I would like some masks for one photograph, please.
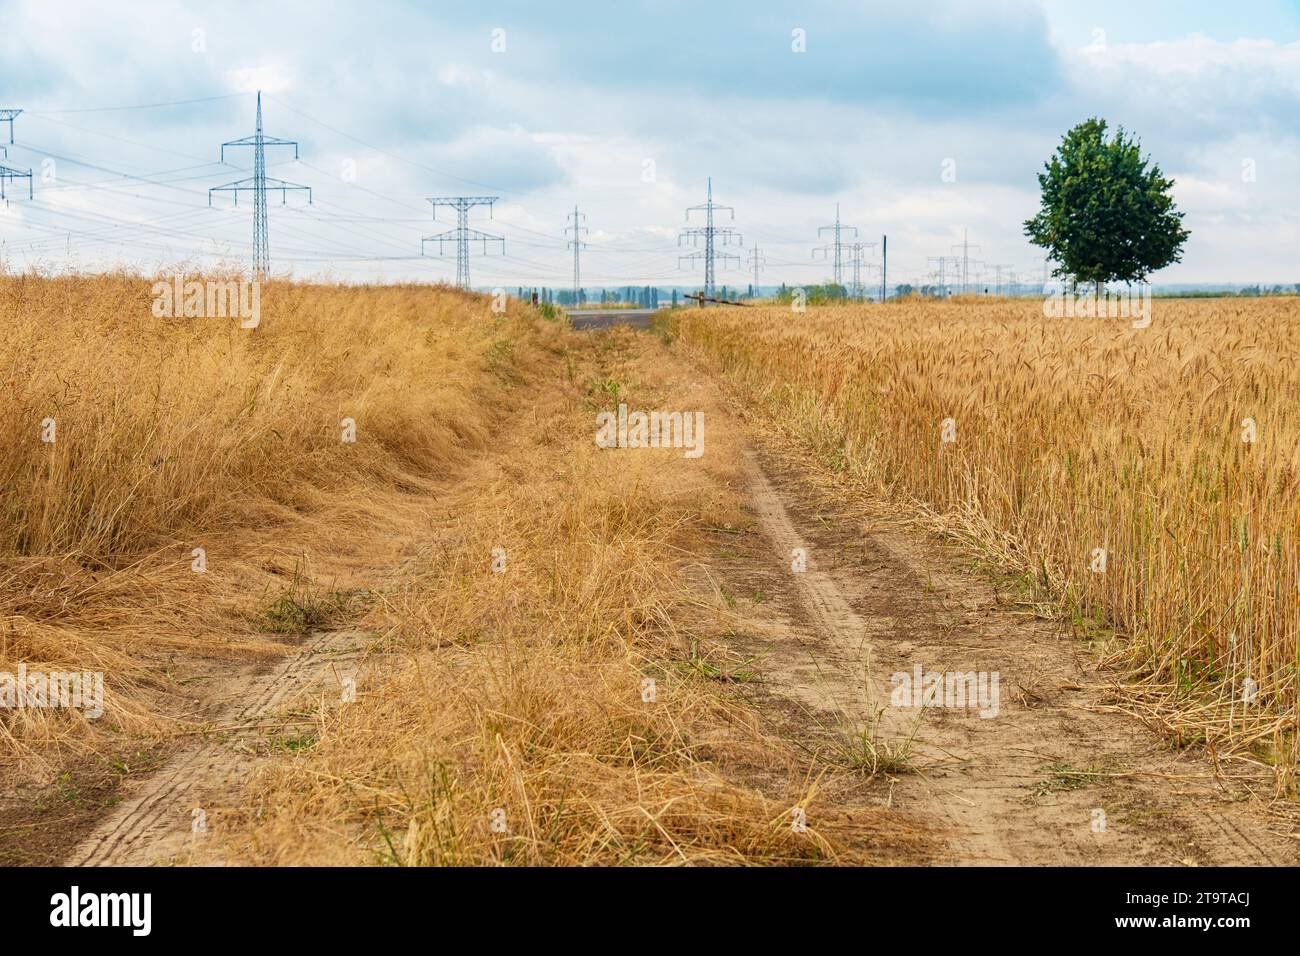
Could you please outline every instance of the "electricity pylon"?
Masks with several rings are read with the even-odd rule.
[[[851,243],[850,249],[852,254],[851,262],[853,269],[853,297],[860,300],[864,297],[864,291],[861,279],[861,271],[864,264],[863,257],[864,250],[873,249],[877,244],[873,242],[859,242]]]
[[[261,279],[269,270],[269,232],[266,194],[268,189],[282,191],[282,205],[287,204],[287,191],[306,191],[311,204],[311,187],[296,184],[266,176],[265,150],[266,146],[293,146],[294,160],[298,160],[298,142],[265,135],[263,129],[261,95],[260,90],[257,95],[256,122],[255,133],[251,136],[223,143],[221,147],[221,160],[224,164],[224,151],[227,147],[252,146],[254,150],[254,176],[208,190],[210,207],[213,192],[232,192],[237,207],[239,193],[251,191],[254,195],[253,233],[253,261],[254,274]]]
[[[490,219],[493,206],[498,197],[492,196],[476,196],[472,197],[431,197],[427,199],[433,206],[433,217],[436,222],[436,211],[439,206],[447,206],[457,210],[457,228],[433,236],[423,237],[421,241],[421,255],[425,242],[438,241],[440,255],[445,242],[455,241],[457,253],[457,286],[464,290],[470,290],[469,253],[469,240],[482,242],[485,255],[488,242],[500,242],[504,256],[504,237],[494,236],[468,227],[468,212],[474,206],[485,205],[489,207]]]
[[[831,244],[813,250],[813,258],[820,251],[825,256],[833,250],[833,281],[838,287],[843,285],[842,233],[851,230],[855,239],[859,233],[856,227],[842,225],[840,219],[840,208],[837,202],[836,209],[836,219],[834,224],[818,227],[818,234],[819,238],[825,230],[831,230],[834,237]]]
[[[29,181],[29,199],[34,198],[33,188],[32,184],[33,180],[31,169],[24,170],[0,164],[0,201],[9,199],[4,185],[7,181],[25,178]]]
[[[959,269],[961,264],[961,259],[954,256],[941,256],[937,257],[928,257],[927,262],[938,265],[938,280],[941,291],[941,295],[946,297],[948,294],[947,290],[946,267],[948,263],[952,263],[955,269]]]
[[[754,281],[753,290],[753,298],[759,298],[759,273],[766,268],[766,259],[757,246],[754,246],[747,261],[753,272]]]
[[[573,238],[567,242],[567,246],[572,247],[574,255],[573,276],[574,306],[578,305],[579,291],[581,287],[580,280],[580,250],[587,244],[581,241],[580,236],[589,233],[588,228],[580,224],[586,220],[585,214],[580,214],[576,204],[573,213],[566,217],[573,219],[573,225],[564,227],[566,236],[572,230]]]
[[[1035,262],[1041,263],[1042,270],[1040,290],[1040,294],[1046,294],[1047,287],[1049,282],[1049,270],[1051,259],[1047,256],[1035,258]]]
[[[1011,269],[1013,264],[993,264],[996,276],[995,285],[995,292],[996,296],[1000,297],[1002,293],[1002,273],[1004,269]]]
[[[686,209],[686,221],[689,222],[691,212],[705,212],[706,224],[702,227],[688,227],[682,230],[678,240],[679,248],[685,240],[690,240],[692,246],[697,246],[700,238],[704,239],[704,249],[679,258],[679,266],[682,260],[693,261],[703,258],[705,269],[703,296],[707,299],[715,298],[715,261],[721,259],[725,264],[727,260],[733,260],[739,265],[739,256],[717,251],[718,245],[727,245],[733,241],[740,244],[743,238],[731,227],[715,227],[715,211],[727,211],[734,221],[734,208],[713,204],[711,178],[709,176],[706,202]]]
[[[969,243],[967,230],[963,229],[963,244],[951,246],[953,251],[961,250],[962,254],[961,259],[962,293],[965,294],[967,290],[970,260],[969,259],[969,253],[972,248],[976,251],[981,251],[978,245],[972,247]]]
[[[16,117],[24,111],[19,107],[18,109],[0,109],[0,122],[7,122],[9,125],[9,144],[14,144],[13,126],[13,122]]]
[[[29,181],[29,199],[34,198],[32,171],[29,167],[26,171],[0,163],[0,200],[7,200],[5,185],[7,181],[25,178]],[[24,110],[20,109],[2,109],[0,113],[0,122],[9,122],[9,143],[14,144],[13,131],[13,120]],[[6,159],[8,154],[6,148],[5,153]]]

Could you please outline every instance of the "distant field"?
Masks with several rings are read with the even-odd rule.
[[[872,491],[921,506],[953,533],[979,546],[1002,571],[1016,574],[1037,600],[1048,600],[1099,640],[1116,631],[1138,675],[1140,705],[1184,743],[1233,740],[1265,759],[1293,767],[1300,640],[1297,467],[1300,462],[1300,299],[1156,301],[1150,328],[1135,329],[1127,319],[1044,319],[1040,302],[958,302],[830,307],[794,313],[788,308],[681,310],[669,319],[671,336],[719,370],[750,406],[771,422],[815,446],[826,465]]]

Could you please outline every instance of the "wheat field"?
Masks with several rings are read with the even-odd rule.
[[[1246,748],[1284,774],[1294,772],[1300,648],[1297,469],[1300,438],[1300,303],[1294,299],[1156,300],[1150,327],[1137,329],[1126,318],[1048,319],[1040,302],[974,300],[815,308],[799,315],[784,307],[674,312],[669,335],[724,376],[747,407],[816,448],[825,465],[869,491],[910,504],[974,546],[1092,637],[1111,634],[1136,680],[1131,704],[1184,744],[1203,741]]]
[[[103,715],[72,708],[17,707],[0,714],[0,854],[11,860],[62,860],[68,831],[109,810],[179,748],[230,729],[226,711],[203,710],[224,680],[295,657],[313,635],[337,630],[366,645],[367,678],[347,707],[300,694],[269,714],[251,749],[271,763],[236,810],[211,814],[226,862],[423,864],[862,861],[852,838],[882,814],[842,814],[803,835],[782,824],[795,803],[817,813],[824,800],[794,750],[762,730],[757,713],[683,667],[684,650],[723,602],[688,588],[675,569],[700,536],[697,524],[737,521],[735,501],[671,450],[643,460],[599,454],[591,424],[615,378],[635,394],[672,401],[630,332],[585,339],[516,300],[500,313],[488,297],[428,286],[341,286],[281,281],[264,284],[260,325],[249,330],[234,319],[154,317],[151,278],[134,275],[44,277],[0,275],[0,316],[10,333],[0,363],[7,401],[0,411],[0,670],[103,672]],[[721,752],[756,767],[781,799],[711,765]],[[509,840],[491,830],[492,810],[511,805]],[[497,546],[509,549],[509,574],[488,567]],[[647,673],[663,695],[653,707],[643,698]]]
[[[249,330],[230,320],[156,318],[151,279],[130,274],[49,278],[32,274],[0,276],[0,318],[8,332],[0,360],[5,399],[0,411],[0,609],[0,671],[16,667],[106,671],[106,722],[86,722],[74,711],[19,709],[0,722],[0,747],[31,757],[35,776],[48,769],[30,748],[43,745],[91,746],[112,727],[146,731],[175,705],[169,685],[158,677],[159,656],[180,653],[229,653],[262,640],[245,619],[272,581],[265,569],[375,522],[394,486],[421,487],[485,445],[501,381],[494,370],[526,332],[517,315],[493,316],[478,298],[416,286],[360,287],[266,283],[261,327]],[[351,419],[362,441],[343,442],[343,419]],[[193,573],[194,549],[202,548],[209,573]]]

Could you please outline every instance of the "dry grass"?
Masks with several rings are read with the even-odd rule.
[[[328,552],[383,520],[384,505],[398,489],[423,488],[489,442],[494,403],[516,363],[513,347],[531,334],[532,320],[489,314],[485,300],[417,286],[357,288],[270,283],[263,287],[261,326],[247,331],[232,319],[155,319],[150,280],[127,275],[55,278],[0,276],[0,319],[7,332],[0,368],[5,397],[0,415],[0,669],[105,671],[106,717],[92,724],[74,711],[20,709],[0,714],[0,752],[25,756],[23,767],[37,779],[52,772],[40,755],[66,748],[77,751],[112,746],[111,737],[162,730],[161,717],[184,710],[168,661],[187,654],[275,653],[248,619],[310,551]],[[196,546],[207,550],[207,574],[190,571]],[[355,419],[359,441],[342,442],[341,419]],[[41,441],[44,420],[55,420],[54,443]]]
[[[700,526],[735,516],[716,479],[672,450],[623,455],[594,447],[594,412],[610,406],[610,381],[624,398],[684,403],[648,392],[625,331],[584,341],[526,308],[496,317],[485,298],[425,287],[264,286],[260,327],[240,330],[236,320],[154,319],[149,280],[128,276],[51,278],[0,276],[0,318],[11,332],[0,366],[9,400],[1,410],[0,669],[104,670],[108,694],[105,718],[85,721],[76,711],[25,709],[0,714],[6,793],[16,834],[32,822],[10,784],[55,785],[67,769],[139,774],[146,743],[185,739],[207,728],[202,675],[223,676],[225,659],[284,656],[305,631],[342,626],[373,635],[356,703],[293,709],[316,718],[289,742],[268,739],[265,768],[251,796],[227,793],[212,822],[233,863],[659,863],[871,861],[871,846],[917,843],[915,829],[873,809],[835,806],[818,795],[821,769],[764,733],[755,710],[681,664],[698,638],[678,613],[700,601],[680,576]],[[191,572],[193,548],[207,550],[207,573]],[[342,418],[356,420],[357,442],[341,442]],[[506,548],[507,571],[490,571],[493,548]],[[807,810],[807,832],[790,827],[795,804]],[[56,442],[39,441],[44,419],[57,421]],[[642,700],[645,678],[657,680],[655,700]]]
[[[501,435],[500,454],[477,465],[426,534],[429,544],[377,609],[370,624],[387,635],[387,654],[358,688],[358,701],[321,716],[314,746],[264,776],[244,818],[216,825],[236,831],[228,844],[231,855],[259,863],[379,863],[403,865],[756,863],[871,860],[860,835],[866,830],[897,846],[917,838],[883,811],[844,810],[819,797],[818,772],[787,745],[766,735],[755,711],[684,665],[698,636],[686,623],[704,598],[688,589],[677,569],[689,557],[701,527],[735,517],[735,502],[711,476],[673,450],[608,452],[594,447],[595,412],[608,406],[608,382],[618,381],[620,396],[647,407],[681,407],[690,397],[649,392],[642,370],[619,364],[633,333],[619,330],[572,347],[567,388],[543,390]],[[791,811],[797,804],[807,811],[808,832],[794,832]],[[493,548],[506,550],[506,571],[490,571]],[[725,470],[726,451],[711,444],[709,458]],[[654,700],[643,700],[644,679],[655,680]]]
[[[821,308],[800,315],[783,308],[675,312],[669,334],[726,376],[749,407],[813,446],[825,465],[870,491],[915,505],[1018,577],[1032,601],[1049,601],[1092,637],[1117,632],[1140,683],[1129,700],[1181,744],[1206,742],[1225,751],[1245,749],[1276,767],[1283,786],[1294,780],[1300,700],[1300,567],[1298,563],[1300,428],[1300,300],[1155,301],[1152,327],[1134,330],[1125,319],[1044,319],[1039,302],[955,302]],[[1096,547],[1109,552],[1104,574],[1089,567]],[[1257,423],[1257,442],[1242,442],[1243,419]],[[941,442],[942,422],[954,419],[956,442]],[[1253,704],[1241,699],[1247,677],[1259,687]]]

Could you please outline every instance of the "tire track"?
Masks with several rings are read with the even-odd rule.
[[[134,793],[114,810],[69,856],[65,865],[80,866],[152,865],[166,863],[219,863],[208,847],[207,829],[197,830],[195,810],[203,811],[205,826],[211,826],[260,766],[267,762],[268,722],[279,719],[290,706],[310,701],[317,705],[340,701],[343,677],[358,677],[357,664],[371,635],[354,630],[314,633],[298,652],[266,672],[234,674],[221,680],[216,720],[212,723],[221,737],[189,744],[150,777],[137,785]]]
[[[744,592],[756,573],[773,593],[789,596],[784,609],[762,608],[762,629],[777,637],[761,649],[775,691],[820,715],[846,715],[863,727],[890,698],[885,674],[924,671],[1000,673],[998,716],[982,720],[973,709],[932,708],[922,711],[884,706],[876,731],[885,742],[916,733],[915,772],[895,775],[889,783],[889,805],[934,821],[946,865],[1179,865],[1294,865],[1296,842],[1269,830],[1266,817],[1199,756],[1173,753],[1139,722],[1104,707],[1106,688],[1086,652],[1055,624],[1025,617],[1013,599],[961,567],[957,557],[880,508],[863,519],[840,514],[834,495],[813,495],[797,458],[760,456],[748,450],[742,455],[750,509],[769,546],[750,556]],[[787,558],[795,547],[807,550],[807,570],[791,574]]]

